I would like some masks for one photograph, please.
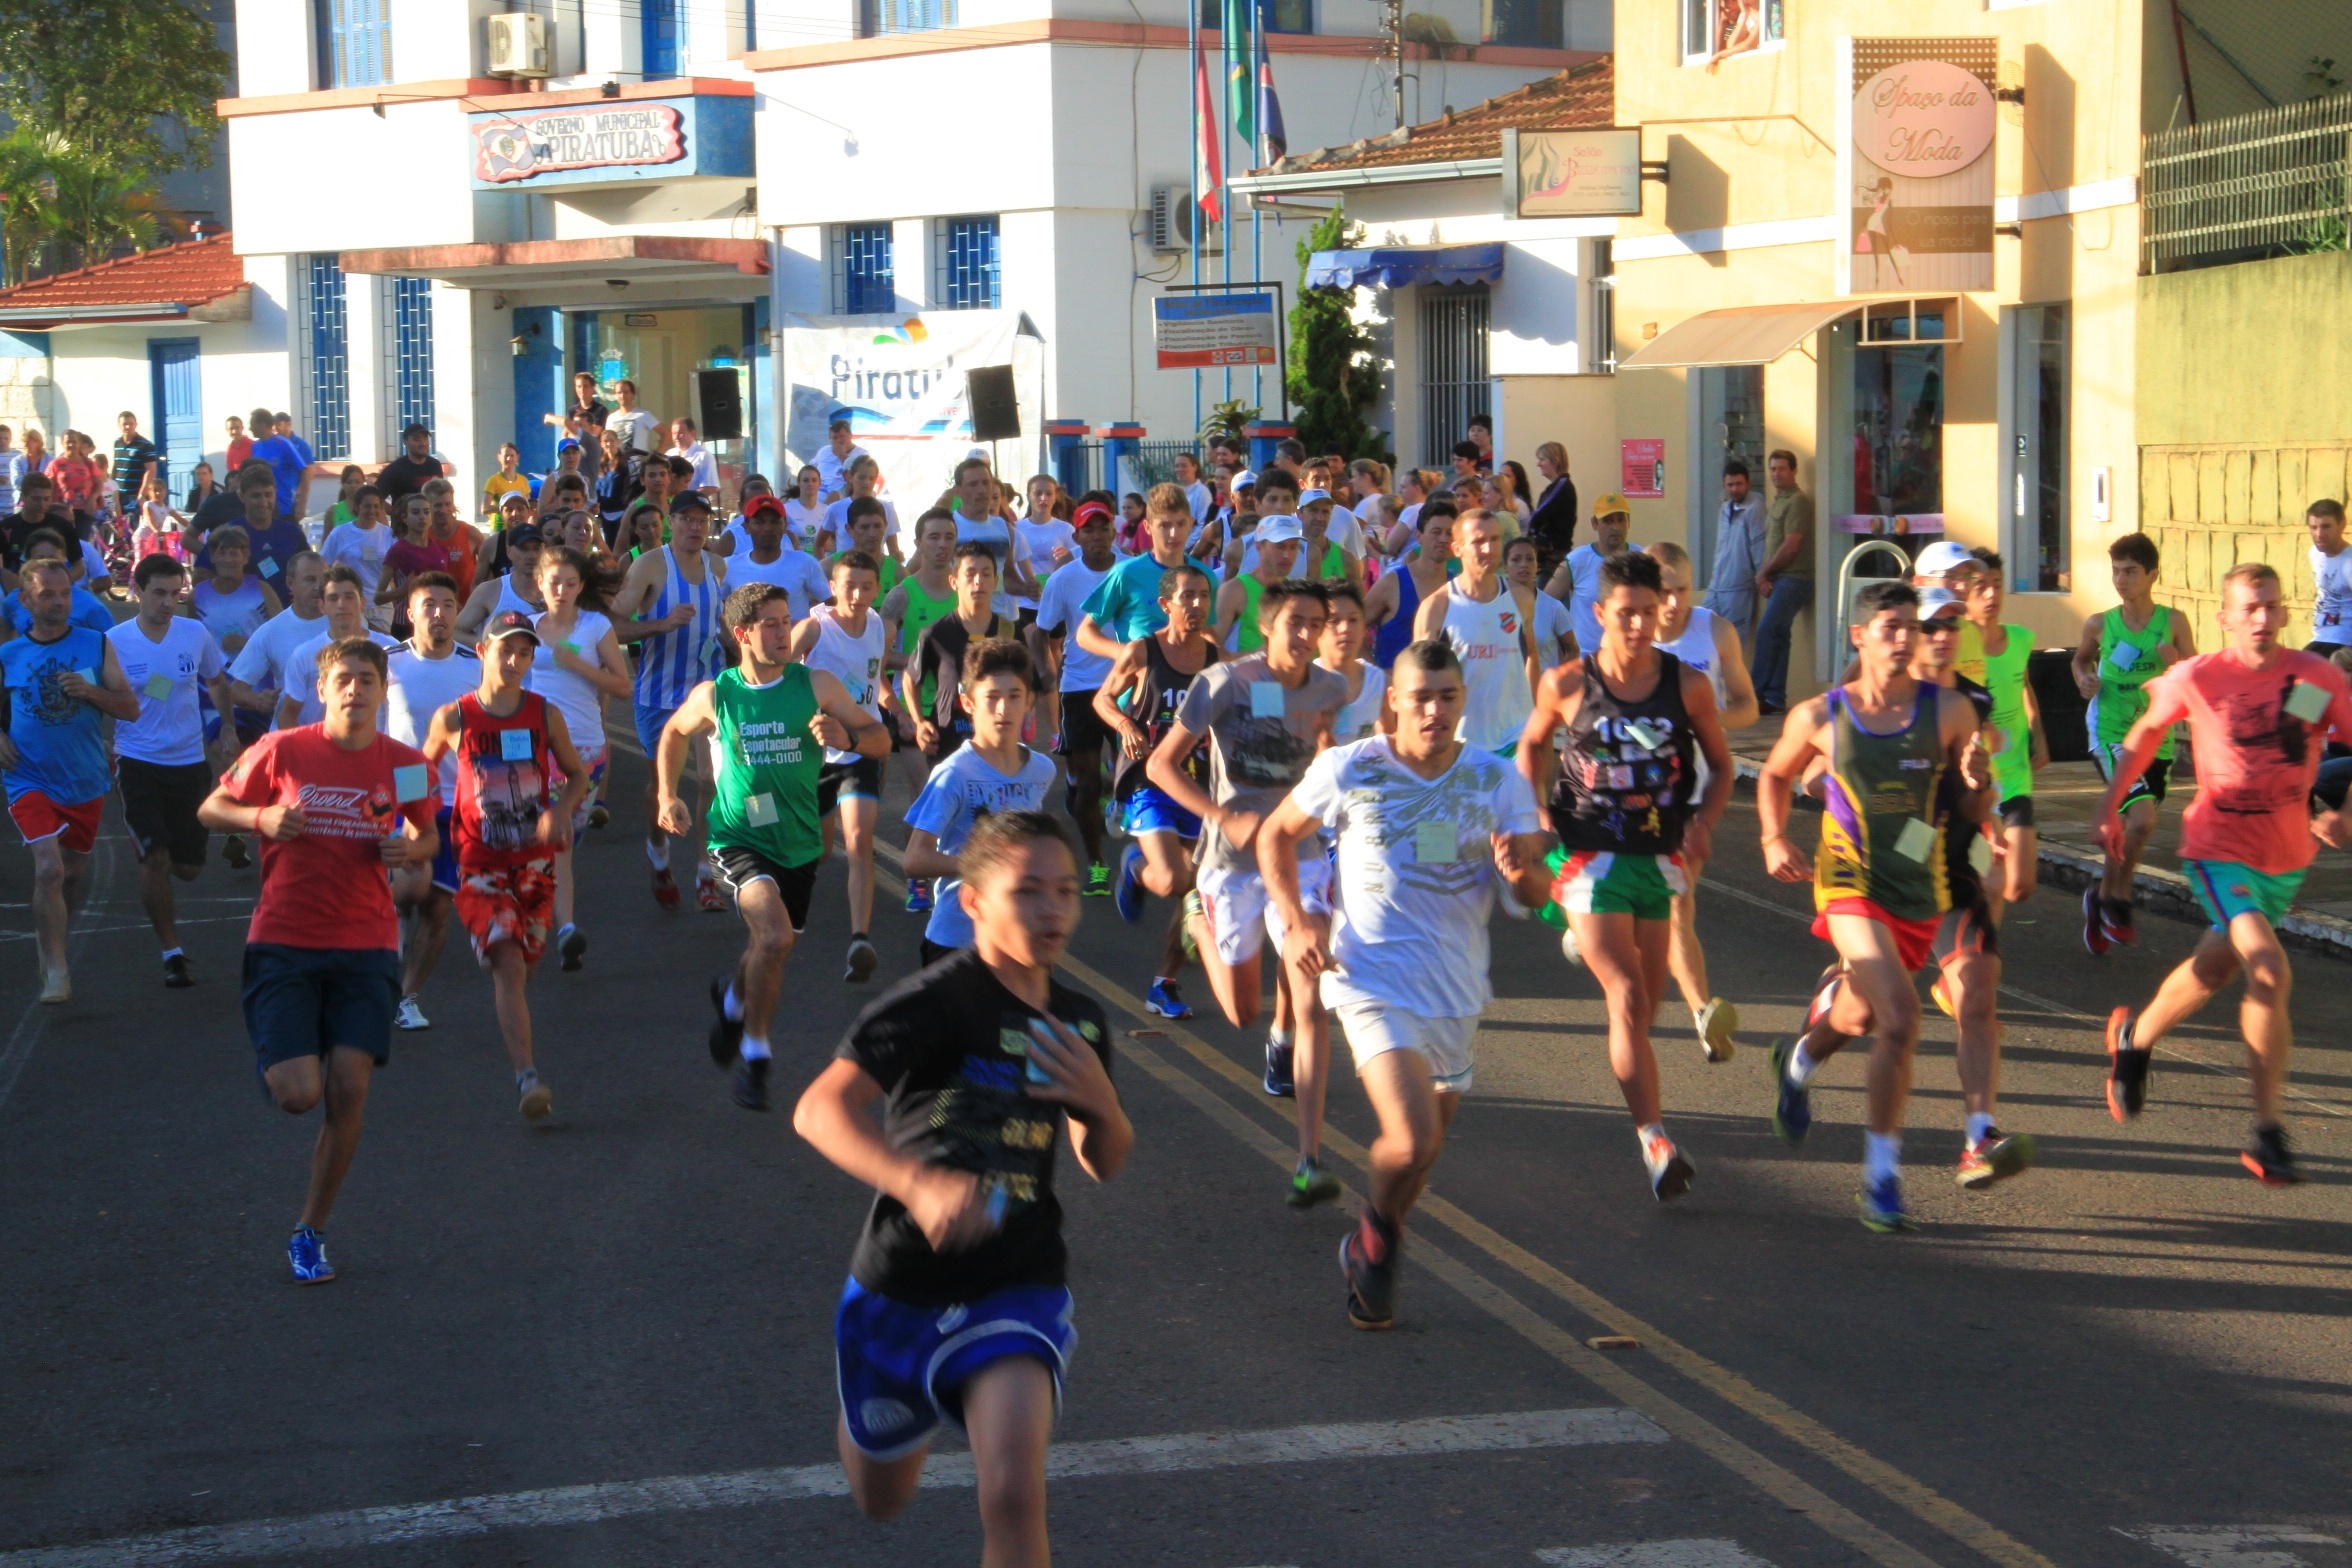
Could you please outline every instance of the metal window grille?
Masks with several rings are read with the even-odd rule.
[[[339,254],[327,253],[307,256],[301,274],[303,345],[308,397],[309,441],[320,455],[348,455],[351,451],[348,337],[347,333],[345,278],[339,266]]]
[[[844,314],[887,313],[896,309],[896,298],[892,225],[888,223],[838,225],[833,234],[834,290],[835,310]]]
[[[1469,419],[1490,414],[1490,383],[1488,373],[1489,296],[1485,285],[1464,289],[1424,290],[1420,307],[1421,393],[1423,413],[1423,463],[1445,470],[1454,445],[1466,438]]]
[[[641,38],[641,77],[645,80],[665,79],[678,75],[681,55],[681,0],[640,0]]]
[[[865,37],[943,29],[956,26],[958,22],[957,0],[857,0],[858,35]]]
[[[994,309],[1000,306],[999,221],[994,215],[940,219],[937,305],[945,309]]]
[[[323,87],[336,88],[385,84],[392,80],[389,0],[317,0],[319,71]]]
[[[430,278],[398,277],[390,280],[393,327],[393,401],[399,429],[415,422],[434,427],[434,377],[433,324]]]
[[[2351,212],[2352,92],[2235,115],[2143,136],[2141,187],[2143,273],[2151,273],[2303,251],[2345,249]]]

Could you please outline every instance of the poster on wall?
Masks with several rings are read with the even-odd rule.
[[[993,456],[989,444],[974,441],[964,373],[970,368],[1011,364],[1023,429],[1041,429],[1039,339],[1020,332],[1021,312],[966,310],[911,317],[783,316],[778,319],[777,343],[786,423],[784,441],[792,473],[826,447],[831,421],[847,419],[855,442],[878,461],[903,531],[952,484],[954,466],[969,455]],[[999,470],[1020,476],[1034,461],[1006,441]]]
[[[1629,499],[1662,499],[1665,494],[1666,462],[1666,441],[1662,438],[1635,438],[1621,440],[1621,493]]]
[[[1849,96],[1840,101],[1839,168],[1850,222],[1838,259],[1840,294],[1989,290],[1994,286],[1993,255],[1997,41],[1991,38],[1856,38],[1840,39]]]

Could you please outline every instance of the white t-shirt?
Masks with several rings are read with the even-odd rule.
[[[825,526],[833,534],[836,549],[845,548],[850,540],[848,513],[850,502],[847,498],[831,503],[825,510]],[[884,539],[886,548],[893,541],[901,541],[900,525],[894,502],[876,496],[882,505],[885,513]],[[906,542],[901,540],[902,553]]]
[[[2314,546],[2310,547],[2310,560],[2317,596],[2313,618],[2314,640],[2343,643],[2352,641],[2352,546],[2348,546],[2331,558]]]
[[[319,636],[326,629],[323,615],[300,617],[290,608],[283,608],[251,634],[232,662],[229,672],[232,678],[258,691],[277,691],[283,686],[285,665],[289,654],[297,645]]]
[[[381,629],[389,626],[392,606],[376,604],[375,597],[380,585],[383,558],[393,542],[389,524],[380,524],[373,530],[362,529],[354,523],[346,523],[328,531],[319,553],[329,567],[339,564],[350,566],[362,579],[369,622]]]
[[[966,742],[931,771],[927,783],[909,807],[904,820],[909,828],[932,831],[942,854],[958,854],[980,812],[1041,810],[1060,769],[1050,754],[1025,748],[1022,763],[1012,775],[1003,774]],[[934,891],[934,907],[924,936],[944,948],[970,947],[974,936],[970,919],[960,907],[958,879],[941,878]]]
[[[1573,618],[1569,607],[1553,595],[1540,589],[1535,592],[1536,615],[1534,628],[1538,661],[1542,668],[1549,669],[1560,663],[1564,655],[1564,638],[1573,631]],[[1591,651],[1598,643],[1579,643],[1580,651]]]
[[[768,583],[786,589],[795,621],[806,617],[815,604],[831,600],[832,590],[821,565],[808,553],[788,546],[781,549],[775,561],[763,564],[754,561],[747,550],[725,559],[725,585],[728,592],[751,583]]]
[[[1207,523],[1214,502],[1214,492],[1207,484],[1198,480],[1184,488],[1188,507],[1197,525]]]
[[[602,713],[605,695],[580,674],[556,667],[553,651],[543,643],[535,652],[529,687],[554,705],[564,716],[569,737],[582,755],[607,745]],[[579,609],[570,642],[578,658],[595,664],[602,641],[611,626],[609,618],[597,612]],[[544,621],[546,611],[534,617],[535,626]]]
[[[389,677],[384,728],[395,739],[422,750],[435,712],[479,689],[482,669],[477,652],[460,644],[440,659],[427,658],[412,643],[393,644],[388,655]],[[459,756],[454,749],[440,760],[439,783],[443,807],[453,806]]]
[[[324,716],[323,700],[319,693],[317,657],[331,640],[323,629],[316,635],[295,645],[286,657],[281,694],[293,697],[300,705],[296,725],[316,723]],[[367,637],[380,647],[390,650],[403,646],[394,637],[370,628]]]
[[[1052,563],[1054,549],[1069,548],[1075,557],[1074,527],[1071,523],[1050,518],[1035,522],[1023,520],[1017,525],[1024,557],[1030,564],[1033,574],[1050,582],[1050,574],[1057,570]],[[1022,602],[1034,605],[1039,602],[1038,595],[1022,595]]]
[[[199,620],[177,616],[168,623],[161,641],[150,640],[135,618],[116,625],[107,633],[131,690],[141,701],[137,720],[115,725],[114,746],[117,756],[168,767],[204,762],[203,727],[197,697],[199,685],[223,675],[227,665],[216,640]]]
[[[1376,732],[1388,681],[1388,671],[1366,660],[1363,667],[1363,683],[1357,697],[1339,710],[1334,722],[1334,744],[1343,744],[1367,737]],[[1318,660],[1318,667],[1330,669]]]
[[[619,434],[623,448],[643,454],[652,454],[657,446],[659,425],[652,414],[642,408],[624,411],[615,408],[608,413],[605,428]]]
[[[1425,781],[1399,761],[1387,736],[1376,736],[1327,750],[1311,765],[1290,798],[1336,836],[1336,860],[1331,941],[1336,968],[1322,978],[1326,1006],[1382,1005],[1425,1017],[1476,1017],[1491,999],[1488,921],[1501,883],[1492,861],[1491,835],[1536,832],[1538,821],[1531,789],[1514,765],[1467,746],[1444,775]]]
[[[1583,649],[1588,653],[1597,650],[1601,640],[1601,629],[1597,616],[1599,589],[1598,578],[1601,565],[1606,556],[1590,543],[1571,550],[1564,560],[1572,576],[1572,597],[1570,608],[1573,628]]]
[[[672,447],[666,455],[682,458],[690,464],[692,469],[689,486],[698,490],[716,490],[718,483],[715,460],[706,445],[698,441],[687,447]]]
[[[1049,635],[1059,631],[1064,637],[1059,690],[1063,692],[1090,692],[1100,687],[1111,672],[1114,660],[1088,651],[1077,640],[1076,629],[1084,613],[1083,607],[1096,588],[1110,573],[1110,567],[1097,572],[1079,558],[1056,570],[1046,583],[1039,602],[1037,626]]]
[[[881,717],[880,686],[886,661],[886,629],[878,610],[869,605],[863,631],[853,636],[831,608],[821,607],[812,614],[819,628],[817,640],[803,660],[810,670],[831,673],[841,682],[851,700],[879,721]],[[827,764],[846,765],[860,760],[857,752],[826,747],[823,754]]]
[[[799,548],[814,553],[820,532],[829,527],[830,508],[821,501],[813,506],[805,506],[795,496],[783,502],[788,539]],[[748,548],[749,538],[738,519],[728,531],[742,542],[739,548]],[[883,502],[887,512],[891,503]]]

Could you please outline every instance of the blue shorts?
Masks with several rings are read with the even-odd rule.
[[[1169,832],[1186,841],[1197,840],[1201,832],[1201,820],[1181,807],[1156,786],[1143,784],[1127,797],[1124,808],[1123,829],[1131,835],[1148,832]]]
[[[444,805],[436,811],[435,820],[439,841],[432,867],[432,886],[454,895],[461,883],[454,839],[453,808]]]
[[[262,1071],[297,1058],[326,1056],[336,1046],[366,1051],[379,1067],[388,1061],[392,1022],[399,995],[400,956],[391,949],[316,949],[264,943],[248,945],[244,951],[242,1003],[249,1034]]]
[[[646,756],[650,760],[657,758],[660,736],[668,721],[676,711],[676,706],[661,707],[637,703],[634,707],[636,733]]]
[[[903,1457],[927,1443],[944,1419],[962,1429],[962,1389],[973,1376],[997,1361],[1024,1355],[1045,1363],[1054,1380],[1057,1408],[1067,1362],[1078,1341],[1067,1287],[1014,1286],[969,1303],[940,1308],[908,1305],[870,1291],[852,1279],[845,1284],[836,1319],[837,1386],[849,1437],[863,1455],[885,1461]]]

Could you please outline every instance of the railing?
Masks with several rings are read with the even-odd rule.
[[[1178,454],[1199,454],[1199,443],[1177,440],[1145,440],[1138,443],[1134,466],[1137,493],[1146,493],[1153,485],[1176,480],[1174,461]],[[1117,476],[1108,472],[1104,455],[1104,442],[1090,439],[1082,445],[1085,468],[1085,488],[1118,491]]]
[[[2309,251],[2345,249],[2347,241],[2347,170],[2352,161],[2352,92],[2233,116],[2147,135],[2142,145],[2142,272],[2151,273]]]

